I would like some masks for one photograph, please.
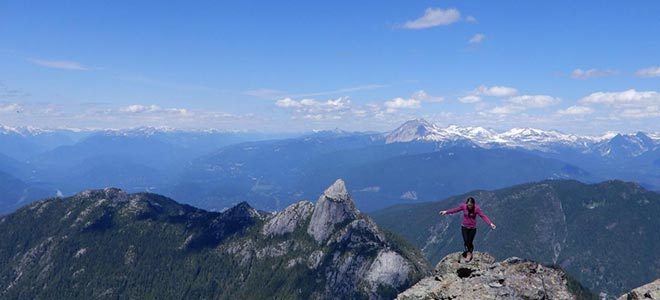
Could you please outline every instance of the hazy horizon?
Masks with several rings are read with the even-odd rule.
[[[4,124],[0,124],[0,129],[13,130],[58,131],[87,132],[111,132],[115,131],[119,132],[152,129],[164,132],[206,132],[229,133],[248,133],[271,135],[279,135],[292,136],[308,134],[320,132],[329,132],[336,131],[354,133],[374,133],[385,134],[395,130],[406,122],[421,119],[417,119],[406,120],[394,127],[384,130],[354,130],[339,127],[322,129],[294,130],[290,130],[268,131],[256,129],[230,129],[207,127],[171,127],[166,125],[156,126],[141,125],[129,127],[103,128],[93,127],[48,127],[24,126],[11,126]],[[482,128],[500,133],[518,129],[530,129],[559,132],[559,133],[593,137],[606,136],[616,133],[625,134],[634,134],[641,132],[655,136],[660,136],[660,129],[653,131],[644,131],[638,130],[626,131],[606,130],[601,132],[580,134],[552,128],[547,129],[543,129],[531,127],[523,127],[497,128],[478,126],[463,126],[456,124],[451,124],[444,126],[440,126],[441,130],[456,126],[460,128]],[[431,124],[438,126],[438,124],[431,122]]]

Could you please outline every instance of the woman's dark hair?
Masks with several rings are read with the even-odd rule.
[[[468,213],[470,216],[474,216],[475,215],[475,211],[476,203],[474,198],[472,197],[468,197],[465,203],[468,204],[468,203],[472,203],[473,205],[471,209],[469,206],[467,207],[468,211]]]

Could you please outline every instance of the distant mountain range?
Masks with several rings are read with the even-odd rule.
[[[246,203],[241,203],[223,212],[210,212],[179,203],[162,196],[148,193],[128,194],[118,189],[88,190],[69,198],[51,198],[30,204],[9,215],[0,217],[0,299],[383,299],[391,299],[423,277],[430,274],[430,266],[419,252],[392,234],[379,229],[371,219],[357,210],[342,180],[338,180],[326,189],[315,204],[306,201],[295,203],[277,214],[255,210]]]
[[[171,193],[176,198],[204,207],[250,199],[258,207],[273,210],[279,209],[298,199],[308,199],[315,196],[313,191],[322,188],[322,183],[337,177],[345,178],[354,184],[352,193],[359,195],[357,205],[361,210],[370,211],[398,203],[438,199],[478,187],[483,188],[494,188],[549,178],[571,178],[586,180],[593,178],[587,171],[552,158],[548,158],[516,149],[485,149],[469,144],[454,143],[440,146],[434,142],[414,141],[403,143],[386,143],[382,135],[338,132],[333,133],[314,134],[300,138],[239,144],[227,146],[212,154],[193,161],[178,180]]]
[[[479,251],[487,251],[500,260],[514,255],[544,263],[559,265],[596,294],[603,291],[614,297],[660,277],[660,218],[660,193],[649,191],[637,184],[618,181],[608,181],[596,184],[586,184],[575,181],[553,180],[520,185],[492,191],[477,190],[441,201],[418,204],[400,204],[370,214],[378,224],[399,234],[419,248],[433,264],[450,253],[463,249],[460,225],[462,214],[442,216],[437,212],[458,206],[469,196],[475,197],[484,212],[498,227],[493,231],[480,219],[474,247]]]
[[[341,177],[353,182],[352,194],[359,195],[356,205],[364,211],[372,211],[394,204],[436,200],[475,189],[494,189],[527,182],[548,179],[573,179],[589,182],[616,179],[635,181],[650,189],[660,190],[660,135],[648,133],[624,134],[611,133],[596,137],[583,136],[533,129],[513,129],[502,133],[486,128],[452,126],[441,128],[422,120],[411,120],[390,132],[383,133],[371,132],[323,131],[297,136],[268,135],[236,132],[209,131],[187,131],[162,128],[92,131],[0,127],[0,171],[22,182],[32,190],[46,191],[49,195],[70,195],[83,189],[117,186],[129,192],[146,191],[157,192],[210,210],[223,210],[249,198],[258,209],[279,210],[300,199],[310,199],[331,179]],[[0,213],[12,211],[18,203],[38,199],[31,196],[16,197],[26,188],[11,191],[0,203]]]
[[[162,128],[140,128],[125,130],[44,130],[32,128],[13,128],[0,125],[0,173],[4,173],[22,184],[8,185],[0,198],[0,214],[6,213],[24,204],[47,196],[64,195],[71,195],[79,190],[112,186],[119,186],[128,191],[157,191],[172,184],[170,178],[175,178],[185,164],[197,157],[227,145],[246,141],[282,137],[278,135],[268,135],[255,133],[225,132],[212,130],[204,131],[185,131]],[[24,193],[25,190],[38,190],[40,193]]]
[[[295,199],[312,197],[319,184],[334,177],[341,177],[351,181],[354,187],[353,193],[360,196],[357,205],[367,212],[397,203],[436,200],[477,188],[491,189],[545,179],[575,179],[588,182],[616,179],[635,181],[650,189],[660,188],[660,153],[657,136],[640,133],[633,135],[611,134],[599,137],[585,137],[531,129],[515,129],[501,134],[482,128],[437,127],[423,120],[412,120],[389,133],[353,133],[342,131],[324,132],[291,139],[230,145],[212,154],[194,160],[185,170],[171,194],[184,201],[190,201],[204,207],[251,198],[259,208],[278,209]],[[219,189],[226,192],[220,196]]]
[[[621,154],[637,156],[655,148],[660,144],[660,133],[648,133],[625,134],[609,132],[601,136],[585,136],[528,128],[514,128],[504,132],[499,132],[481,127],[460,127],[452,125],[445,128],[441,128],[422,119],[417,119],[406,122],[393,131],[385,134],[386,143],[395,143],[417,141],[431,141],[445,143],[455,141],[468,141],[484,148],[521,148],[529,150],[537,150],[547,152],[554,152],[561,148],[571,148],[588,153],[594,152],[602,156]]]

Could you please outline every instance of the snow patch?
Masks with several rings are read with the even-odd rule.
[[[418,200],[417,195],[415,191],[406,191],[406,192],[402,194],[400,198],[402,199],[409,200]]]

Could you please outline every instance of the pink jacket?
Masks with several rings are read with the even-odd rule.
[[[463,210],[463,219],[461,223],[463,227],[472,228],[476,228],[476,215],[479,215],[488,225],[492,224],[491,220],[482,212],[479,206],[475,204],[474,215],[470,216],[467,208],[467,204],[463,203],[458,207],[451,209],[447,210],[447,213],[450,214],[456,213]]]

